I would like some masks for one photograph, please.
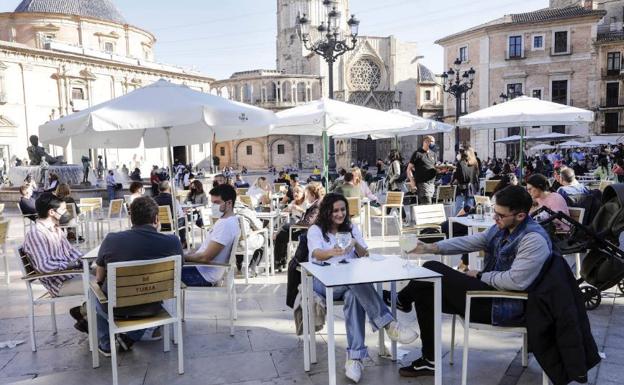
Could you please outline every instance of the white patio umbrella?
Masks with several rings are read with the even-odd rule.
[[[339,136],[353,137],[357,135],[371,135],[382,130],[394,130],[409,127],[415,122],[411,117],[395,114],[334,100],[324,98],[276,113],[279,122],[270,130],[270,135],[290,135],[294,133],[299,135],[322,136],[324,154],[323,158],[325,179],[329,179],[327,166],[328,160],[327,151],[329,137]]]
[[[520,161],[521,171],[523,165],[524,137],[525,127],[551,125],[575,125],[588,124],[594,121],[594,113],[591,111],[525,96],[522,96],[475,112],[464,116],[459,119],[459,125],[476,129],[486,129],[512,127],[520,127]]]
[[[555,149],[556,147],[551,145],[545,144],[540,144],[530,148],[529,150],[533,152],[549,150]]]
[[[581,142],[572,140],[570,141],[563,142],[559,144],[558,143],[558,147],[563,148],[574,148],[578,147],[582,148],[591,147],[592,145],[588,142]]]
[[[502,138],[495,140],[494,139],[494,143],[512,143],[519,142],[522,138],[520,135],[513,135],[511,136]],[[526,140],[527,138],[526,136],[524,139]]]
[[[172,146],[182,146],[203,143],[266,136],[272,124],[277,121],[273,112],[191,89],[184,85],[174,84],[165,80],[160,80],[153,84],[84,110],[44,124],[40,128],[40,137],[43,142],[66,147],[71,140],[72,146],[78,148],[137,148],[142,140],[146,148],[167,148],[169,168],[173,172]],[[177,228],[177,212],[173,209],[174,224]],[[175,184],[172,182],[173,195],[175,198]]]
[[[578,136],[578,135],[567,134],[557,133],[551,133],[549,134],[539,135],[531,137],[532,138],[525,137],[525,139],[535,141],[549,141],[568,140],[579,137]]]

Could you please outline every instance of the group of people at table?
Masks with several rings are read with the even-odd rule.
[[[419,242],[409,254],[456,255],[484,250],[486,254],[484,268],[480,271],[468,268],[468,260],[461,271],[436,261],[425,262],[424,267],[442,275],[442,312],[464,316],[466,292],[471,290],[494,291],[498,290],[525,291],[537,280],[548,260],[558,257],[547,232],[529,215],[540,204],[565,212],[565,200],[557,193],[550,193],[547,178],[534,175],[528,182],[528,189],[513,184],[501,189],[494,194],[493,217],[495,225],[485,232],[428,244]],[[173,209],[179,209],[167,182],[161,182],[159,195],[154,198],[143,196],[142,184],[132,186],[129,210],[132,227],[128,230],[107,234],[100,246],[96,262],[95,279],[106,293],[106,267],[108,263],[182,255],[185,262],[192,262],[194,266],[183,266],[181,279],[187,286],[207,286],[218,285],[223,276],[223,268],[200,265],[213,262],[227,263],[236,236],[240,233],[239,216],[242,209],[234,187],[218,175],[207,197],[200,182],[193,183],[189,196],[190,202],[211,203],[211,216],[216,219],[198,249],[186,252],[185,237],[159,232],[159,206],[168,205]],[[381,297],[370,283],[334,288],[335,299],[343,299],[347,338],[347,359],[345,365],[345,375],[354,382],[360,381],[364,370],[362,360],[368,357],[365,335],[365,321],[368,316],[374,330],[387,333],[390,339],[405,344],[412,344],[420,335],[422,356],[399,370],[400,376],[413,377],[434,375],[434,361],[433,286],[429,283],[412,281],[398,293],[397,308],[405,312],[416,311],[420,333],[412,326],[396,321],[389,309],[391,294],[385,291]],[[285,210],[290,211],[295,219],[285,224],[276,234],[274,247],[277,263],[285,263],[289,225],[300,224],[307,228],[308,257],[310,261],[337,263],[345,259],[366,258],[370,251],[358,226],[350,222],[347,196],[356,188],[352,182],[358,178],[356,171],[349,174],[336,192],[327,194],[320,184],[312,183],[303,188],[295,182],[291,186],[292,200]],[[82,253],[71,244],[59,226],[67,210],[66,201],[52,193],[42,193],[34,203],[37,219],[26,235],[23,248],[36,270],[43,273],[74,268],[80,266]],[[519,325],[525,320],[525,307],[521,301],[484,299],[473,303],[473,321],[497,325]],[[54,297],[83,293],[81,274],[71,278],[64,277],[42,278],[41,283]],[[114,348],[109,342],[106,308],[97,305],[99,351],[107,357]],[[117,342],[120,350],[127,351],[140,339],[152,340],[162,338],[158,329],[118,335]],[[118,308],[114,317],[129,318],[155,314],[160,308],[160,302],[146,306]],[[76,321],[76,329],[87,332],[84,307],[71,308],[70,314]],[[569,171],[561,170],[562,188],[580,188]],[[562,329],[563,336],[571,349],[584,342]],[[338,246],[336,235],[344,232],[351,234],[351,242],[344,248]],[[247,193],[253,197],[253,188],[267,192],[266,179],[259,178]],[[323,296],[326,288],[316,279],[313,284],[315,292]],[[428,158],[430,145],[413,158],[417,159]],[[429,196],[429,187],[419,182],[423,197]],[[567,355],[554,352],[555,361],[565,360]],[[256,201],[261,205],[266,194],[257,195]],[[542,278],[556,281],[556,277]],[[584,322],[580,319],[568,322]]]

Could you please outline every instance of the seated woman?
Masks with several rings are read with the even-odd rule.
[[[246,195],[250,196],[254,207],[256,207],[259,205],[265,205],[270,203],[270,197],[269,199],[270,190],[270,186],[266,178],[261,176],[255,182],[249,189]]]
[[[145,190],[142,183],[135,181],[130,184],[129,188],[129,192],[131,193],[127,198],[126,204],[127,204],[129,208],[130,206],[135,199],[141,197],[145,194]]]
[[[295,220],[299,220],[305,212],[304,202],[306,201],[305,196],[304,188],[298,185],[292,189],[293,198],[290,202],[287,207],[282,210],[282,212],[290,213],[290,217]]]
[[[546,207],[555,212],[561,212],[569,216],[569,209],[566,200],[559,194],[555,192],[550,192],[550,185],[548,180],[543,174],[533,174],[527,181],[527,189],[533,200],[533,205],[531,208],[530,215],[542,207]],[[565,232],[569,231],[569,225],[557,220],[553,222],[557,231]],[[545,220],[550,216],[546,213],[543,213],[539,215],[539,220]]]
[[[287,261],[287,250],[289,239],[289,232],[292,225],[307,227],[311,226],[316,221],[318,214],[321,201],[325,195],[325,189],[319,184],[313,183],[306,186],[304,195],[305,199],[302,205],[305,211],[301,219],[291,224],[290,222],[283,225],[275,236],[274,243],[274,252],[275,268],[279,270],[285,268]],[[298,239],[299,235],[306,230],[296,230],[292,232],[293,239]]]
[[[189,193],[186,198],[184,202],[185,204],[202,205],[208,205],[208,199],[204,191],[201,181],[197,180],[193,180],[189,187]],[[192,209],[192,215],[195,220],[196,225],[199,227],[203,227],[203,221],[199,211],[196,209]]]
[[[345,365],[345,373],[348,378],[357,383],[361,379],[363,368],[362,360],[368,357],[368,352],[365,343],[365,323],[367,315],[371,321],[373,330],[385,329],[390,339],[405,344],[413,342],[418,336],[415,331],[397,323],[371,283],[334,287],[334,300],[344,299],[344,309],[347,337],[347,359]],[[343,195],[332,193],[325,196],[321,203],[319,214],[315,224],[309,228],[307,236],[309,255],[309,260],[313,262],[325,261],[335,264],[344,259],[350,259],[368,256],[367,246],[358,227],[350,223],[348,212],[348,202]],[[346,232],[351,234],[352,238],[350,245],[343,249],[337,245],[336,234],[339,232]],[[313,286],[316,293],[324,296],[326,292],[324,285],[315,278]]]
[[[74,216],[80,214],[80,210],[71,194],[71,190],[69,184],[63,183],[59,184],[55,192],[56,196],[67,204],[67,205],[72,204],[75,211]],[[67,228],[67,239],[73,242],[77,240],[75,228]],[[70,218],[72,217],[68,215],[61,217],[60,222],[60,226],[65,226],[69,224],[75,218]],[[83,237],[78,237],[78,241],[83,241]]]
[[[129,176],[130,179],[134,181],[140,181],[141,179],[141,172],[139,168],[135,168]]]

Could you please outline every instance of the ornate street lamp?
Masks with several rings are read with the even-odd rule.
[[[356,47],[359,25],[359,21],[353,14],[347,22],[349,29],[349,35],[345,38],[341,30],[341,14],[336,8],[336,0],[323,0],[323,4],[327,9],[326,21],[322,21],[316,29],[315,37],[310,35],[310,21],[305,14],[298,16],[299,36],[305,48],[310,51],[322,57],[328,63],[328,82],[329,98],[334,99],[333,69],[333,65],[338,58],[345,53],[352,50]],[[328,173],[332,175],[336,175],[335,145],[333,140],[329,140],[324,132],[323,138],[324,148],[327,141],[329,142]]]
[[[462,62],[458,57],[454,63],[454,68],[449,68],[449,70],[441,75],[443,82],[443,91],[455,97],[455,119],[456,123],[455,138],[455,152],[459,152],[460,142],[460,138],[458,122],[459,118],[462,114],[461,109],[461,104],[462,98],[467,92],[473,88],[474,79],[476,72],[472,67],[461,74],[460,66]]]

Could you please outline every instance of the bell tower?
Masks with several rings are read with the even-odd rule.
[[[277,33],[276,60],[277,70],[289,73],[323,75],[326,71],[323,59],[305,49],[299,37],[297,21],[299,15],[305,14],[310,21],[310,31],[315,32],[318,26],[327,19],[327,8],[322,0],[277,0]],[[349,0],[332,0],[333,5],[341,14],[342,30],[348,30],[346,23],[349,16]],[[315,34],[311,33],[313,39]]]

